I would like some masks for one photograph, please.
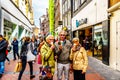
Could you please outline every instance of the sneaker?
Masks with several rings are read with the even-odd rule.
[[[31,75],[30,78],[31,79],[35,78],[35,75]]]
[[[0,78],[2,78],[2,74],[0,74]]]

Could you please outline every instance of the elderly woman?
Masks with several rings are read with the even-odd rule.
[[[71,48],[70,59],[71,61],[72,59],[73,64],[72,62],[73,66],[74,78],[74,80],[85,80],[85,74],[88,64],[88,60],[86,50],[85,51],[84,47],[81,46],[79,42],[79,39],[77,38],[73,38],[72,43],[73,43],[73,47]]]
[[[47,66],[51,67],[51,71],[53,75],[54,73],[55,66],[54,53],[54,49],[55,47],[53,43],[54,41],[54,36],[52,35],[48,35],[46,38],[46,42],[44,42],[44,44],[41,48],[40,53],[41,51],[42,60],[42,64],[45,68]]]

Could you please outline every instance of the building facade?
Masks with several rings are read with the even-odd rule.
[[[35,26],[36,27],[31,28],[33,29],[33,33],[35,36],[39,36],[40,32],[40,28]]]
[[[72,26],[72,11],[71,13],[72,7],[72,1],[74,0],[62,0],[62,18],[63,24],[63,28],[66,27],[68,32],[68,39],[71,39],[71,37],[70,37],[72,34],[71,30]]]
[[[0,26],[1,34],[3,34],[6,38],[7,39],[11,42],[15,36],[19,41],[22,37],[30,35],[32,32],[33,20],[33,16],[29,16],[29,18],[26,14],[25,9],[29,7],[30,9],[32,9],[31,6],[27,6],[26,8],[26,5],[25,5],[27,1],[28,1],[30,0],[5,0],[1,2],[1,16],[0,14],[1,18],[1,24]],[[23,1],[24,4],[23,5],[20,5],[20,1],[22,2]],[[33,12],[31,12],[31,14],[29,13],[30,15],[33,14]],[[32,10],[29,11],[29,12],[32,11]],[[22,9],[21,7],[22,6]],[[25,10],[22,10],[23,9]]]
[[[48,13],[48,9],[46,9],[46,14],[41,16],[40,19],[40,33],[42,36],[46,36],[50,33],[49,28],[50,30],[49,23],[49,18]]]
[[[115,69],[120,71],[120,57],[119,59],[120,53],[120,46],[119,48],[120,42],[120,0],[110,0],[110,6],[108,10],[107,10],[109,15],[110,23],[110,66]]]
[[[72,20],[72,25],[73,37],[79,37],[80,41],[83,46],[85,46],[85,38],[89,39],[88,40],[88,49],[92,51],[92,56],[93,56],[103,61],[103,63],[108,64],[109,64],[109,27],[108,23],[109,23],[107,10],[108,8],[108,2],[110,1],[106,0],[73,0],[73,7],[72,11],[73,15]],[[101,51],[98,50],[99,42],[100,44],[100,39],[102,39],[102,44],[103,42],[102,46]]]
[[[55,38],[57,38],[58,34],[62,29],[62,22],[63,24],[62,19],[62,0],[55,0],[55,8],[54,6],[55,10]]]
[[[59,25],[59,23],[58,23],[60,20],[60,2],[59,1],[61,0],[55,0],[55,27],[56,29]]]

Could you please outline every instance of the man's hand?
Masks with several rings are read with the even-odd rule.
[[[20,59],[18,59],[18,62],[22,62],[22,60]]]
[[[58,56],[56,54],[55,59],[56,61],[58,57]]]
[[[59,45],[59,49],[62,50],[62,45]]]

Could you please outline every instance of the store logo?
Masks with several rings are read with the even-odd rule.
[[[76,27],[80,27],[79,26],[87,23],[87,18],[79,20],[76,20]]]

